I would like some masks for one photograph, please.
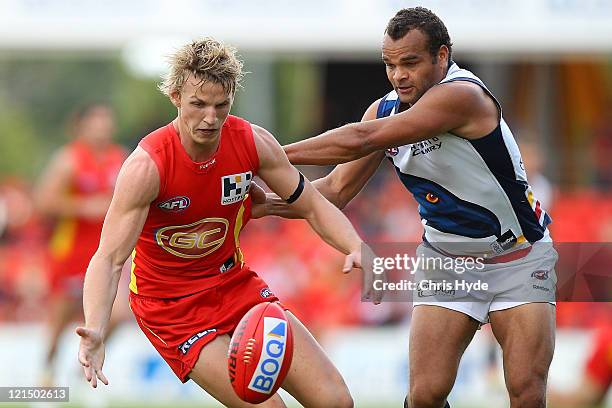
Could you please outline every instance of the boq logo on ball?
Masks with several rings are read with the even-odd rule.
[[[241,320],[231,339],[228,356],[228,369],[231,383],[237,395],[244,401],[255,404],[261,403],[271,397],[282,384],[291,364],[293,349],[293,341],[291,327],[284,310],[277,303],[262,303],[253,307]]]

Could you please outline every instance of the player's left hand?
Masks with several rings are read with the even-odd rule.
[[[251,218],[255,219],[260,218],[267,215],[267,209],[266,205],[268,200],[267,195],[263,188],[256,183],[252,181],[249,188],[249,194],[251,198],[252,202],[251,214]]]
[[[266,193],[263,188],[253,181],[250,184],[249,190],[249,194],[254,205],[255,204],[262,204],[266,202]]]
[[[362,243],[362,247],[364,252],[363,256],[361,250],[353,252],[346,256],[343,271],[345,273],[349,273],[354,268],[361,269],[363,274],[362,287],[362,299],[372,301],[375,305],[380,304],[384,296],[384,292],[379,290],[375,290],[374,285],[374,281],[378,279],[381,280],[386,281],[385,276],[374,274],[371,267],[364,267],[364,263],[372,260],[375,255],[368,245]]]
[[[270,215],[273,215],[288,219],[300,218],[299,214],[294,211],[289,204],[288,204],[275,193],[266,193],[260,186],[253,182],[252,181],[249,193],[252,199],[251,218],[255,219]]]

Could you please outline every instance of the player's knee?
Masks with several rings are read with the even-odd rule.
[[[349,394],[348,389],[340,395],[337,401],[333,406],[339,408],[353,408],[354,406],[354,402],[351,395]]]
[[[546,408],[546,400],[545,393],[540,391],[532,390],[528,390],[518,395],[510,397],[510,402],[512,407],[529,408]]]
[[[450,389],[442,384],[424,384],[412,383],[409,395],[410,405],[409,403],[410,408],[438,408],[444,406],[447,397],[450,392]]]
[[[536,375],[524,376],[526,377],[509,382],[508,389],[511,405],[513,406],[524,408],[544,408],[546,405],[546,379]]]
[[[344,387],[339,387],[332,390],[327,390],[324,397],[321,402],[321,407],[330,408],[354,408],[354,402],[348,389],[345,385]]]
[[[336,382],[333,386],[328,386],[321,389],[319,391],[316,405],[322,408],[354,408],[354,403],[352,397],[345,383],[341,380],[340,382]]]

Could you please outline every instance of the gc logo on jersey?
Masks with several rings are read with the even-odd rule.
[[[201,258],[217,250],[223,243],[227,234],[229,223],[225,218],[206,218],[187,225],[170,226],[159,229],[155,235],[156,240],[158,245],[168,252],[179,257],[192,259],[197,258]]]
[[[252,177],[252,171],[247,171],[249,172],[235,174],[222,177],[221,181],[222,187],[221,205],[226,205],[233,204],[243,200],[248,191]]]
[[[255,391],[269,394],[276,382],[279,374],[285,353],[287,338],[287,322],[281,319],[272,317],[264,317],[264,332],[263,345],[260,358],[248,388]]]

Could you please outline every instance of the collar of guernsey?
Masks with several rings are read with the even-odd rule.
[[[388,149],[385,154],[392,163],[401,182],[413,195],[418,204],[419,213],[424,227],[424,238],[431,244],[453,254],[493,257],[519,250],[539,241],[551,241],[547,226],[551,220],[529,185],[518,146],[510,129],[503,118],[501,106],[494,96],[477,76],[453,63],[441,84],[458,81],[470,82],[479,86],[498,105],[499,117],[498,126],[488,134],[477,140],[468,140],[447,132],[419,142]],[[377,118],[397,114],[400,103],[397,93],[393,91],[381,98]]]
[[[245,266],[238,235],[250,217],[251,203],[247,193],[250,183],[257,171],[259,164],[251,127],[247,121],[230,115],[222,129],[220,144],[213,158],[201,164],[206,170],[194,168],[194,162],[189,159],[179,138],[171,124],[149,134],[138,144],[154,159],[160,175],[160,193],[151,206],[133,256],[130,288],[134,293],[147,296],[169,298],[189,295],[218,285],[224,277]],[[228,269],[229,259],[233,260],[234,265]]]

